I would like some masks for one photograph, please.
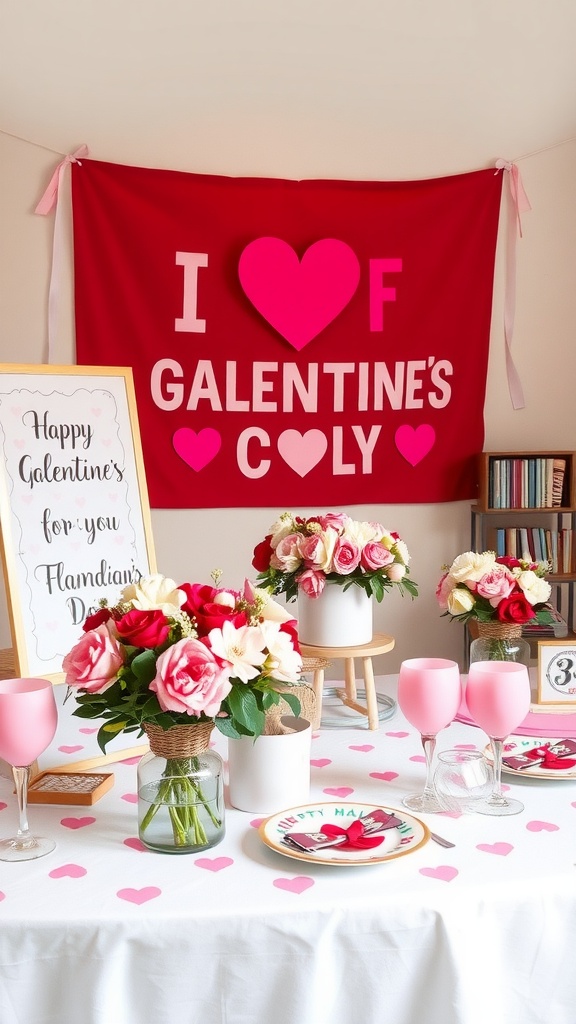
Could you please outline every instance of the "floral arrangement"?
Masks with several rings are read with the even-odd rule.
[[[521,625],[531,621],[547,624],[553,620],[546,605],[552,591],[550,585],[544,578],[550,567],[547,562],[536,562],[506,556],[498,557],[491,551],[479,553],[469,551],[457,556],[440,580],[436,592],[436,597],[445,614],[463,623],[473,618],[481,622],[496,622]]]
[[[143,724],[152,723],[166,730],[172,726],[210,720],[227,736],[260,735],[264,728],[266,710],[283,699],[298,716],[301,702],[284,689],[280,697],[274,683],[297,684],[302,669],[295,620],[265,592],[246,581],[242,593],[206,585],[185,583],[178,586],[174,581],[155,573],[124,589],[118,603],[111,608],[104,599],[99,610],[85,620],[82,637],[63,660],[64,678],[78,705],[73,714],[90,719],[105,719],[97,735],[101,750],[119,732],[143,731]]]
[[[380,603],[387,589],[397,586],[401,593],[408,592],[413,598],[417,596],[417,584],[409,578],[410,557],[406,545],[397,533],[388,531],[379,523],[355,521],[344,512],[313,516],[306,519],[285,511],[271,527],[266,537],[255,547],[252,564],[258,573],[258,581],[273,594],[285,593],[288,601],[296,599],[299,589],[308,597],[318,598],[328,581],[347,588],[355,584]]]

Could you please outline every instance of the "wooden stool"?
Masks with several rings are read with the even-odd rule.
[[[373,639],[368,643],[356,646],[327,648],[300,643],[302,658],[319,659],[321,663],[329,659],[343,659],[345,663],[344,669],[346,697],[350,707],[357,700],[354,658],[362,658],[366,700],[366,708],[358,704],[355,708],[368,716],[369,730],[377,730],[379,726],[378,710],[372,662],[372,657],[391,651],[395,645],[395,638],[382,634],[374,634]],[[324,681],[324,664],[320,664],[313,672],[313,687],[316,697],[318,708],[321,710]]]

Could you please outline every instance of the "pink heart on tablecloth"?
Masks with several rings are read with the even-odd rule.
[[[353,793],[354,789],[350,787],[330,787],[323,790],[325,794],[338,797],[343,798]]]
[[[141,841],[141,840],[135,837],[129,837],[124,840],[123,843],[126,846],[139,852],[148,852],[147,848]]]
[[[60,824],[67,828],[75,830],[85,827],[95,822],[97,818],[90,816],[86,816],[82,817],[68,817],[61,819]]]
[[[550,832],[559,830],[559,825],[548,822],[538,820],[534,820],[527,823],[526,828],[528,831],[535,832],[545,831]]]
[[[331,764],[332,763],[331,759],[325,758],[321,758],[319,759],[314,759],[310,761],[311,766],[321,768]]]
[[[74,753],[85,748],[81,745],[64,745],[59,747],[58,746],[58,750],[63,753]]]
[[[398,731],[394,732],[386,732],[385,735],[390,737],[399,738],[404,738],[408,736],[409,736],[409,732],[403,731]]]
[[[0,891],[0,902],[4,900],[6,898],[4,892]]]
[[[476,750],[477,748],[476,744],[455,744],[453,749],[462,750]]]
[[[87,728],[80,728],[78,731],[82,734],[90,735],[98,732],[98,728],[89,728],[85,727]]]
[[[2,802],[0,802],[0,811],[4,809],[6,809],[7,805],[6,803]]]
[[[71,863],[57,868],[49,872],[49,877],[54,878],[60,878],[64,877],[77,878],[82,877],[87,874],[87,869],[77,864]]]
[[[571,802],[571,806],[575,807],[576,809],[576,801],[572,801],[574,802]],[[4,806],[6,806],[5,804]]]
[[[387,771],[385,772],[373,772],[369,773],[369,777],[384,781],[392,781],[398,777],[398,773],[391,771]]]
[[[135,904],[140,905],[161,895],[162,890],[154,886],[148,886],[140,889],[126,888],[117,891],[116,895],[121,899]]]
[[[249,300],[267,322],[299,352],[330,323],[347,306],[357,289],[360,278],[360,265],[356,254],[345,242],[331,238],[320,239],[308,247],[300,259],[290,244],[278,237],[258,237],[245,247],[239,259],[238,272],[241,285]]]
[[[121,799],[129,803],[137,804],[138,799],[138,795],[135,793],[126,793],[121,796]]]
[[[426,759],[424,755],[413,755],[408,759],[412,762],[421,763],[425,763]]]
[[[262,822],[266,820],[264,817],[260,818],[251,819],[250,824],[253,828],[259,828],[259,827],[262,823]]]
[[[195,865],[200,868],[214,872],[218,872],[232,865],[235,861],[231,858],[227,857],[206,858],[200,858],[194,861]]]
[[[458,874],[458,870],[452,866],[442,865],[435,868],[423,868],[419,869],[420,873],[425,876],[449,882],[455,878]]]
[[[297,876],[291,879],[283,878],[278,878],[273,880],[273,885],[278,888],[298,894],[300,894],[309,888],[314,885],[314,879],[306,876]]]
[[[513,845],[505,842],[497,842],[492,844],[478,844],[477,849],[484,852],[501,856],[506,856],[514,849]]]
[[[454,819],[458,819],[462,816],[462,812],[456,811],[439,811],[438,814],[440,816],[446,817]]]
[[[369,744],[364,744],[360,745],[350,745],[348,749],[362,752],[368,752],[375,749],[373,745]]]

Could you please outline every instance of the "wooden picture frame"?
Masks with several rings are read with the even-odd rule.
[[[537,705],[562,705],[563,707],[576,706],[576,640],[562,639],[538,640],[538,674]]]
[[[115,603],[125,585],[156,571],[150,513],[131,368],[111,367],[0,364],[0,507],[1,549],[13,646],[15,676],[43,677],[63,683],[62,659],[80,637],[85,616],[97,608],[101,597]]]

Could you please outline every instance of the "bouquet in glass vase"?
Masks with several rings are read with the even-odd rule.
[[[165,761],[163,777],[139,827],[142,839],[160,808],[167,804],[175,845],[189,850],[215,844],[202,841],[206,825],[200,820],[199,809],[203,808],[214,825],[222,811],[215,811],[197,778],[201,757],[208,748],[210,731],[214,726],[227,737],[258,736],[264,731],[266,710],[284,700],[298,716],[301,702],[288,688],[298,683],[302,671],[295,620],[265,592],[246,581],[242,592],[200,584],[177,583],[155,573],[124,589],[116,606],[101,600],[101,607],[85,621],[81,638],[63,660],[65,680],[78,705],[73,713],[81,718],[101,720],[97,741],[102,751],[118,733],[147,732],[153,753],[161,753]]]
[[[479,553],[470,551],[457,556],[441,577],[436,592],[437,600],[444,614],[461,623],[475,622],[482,646],[482,657],[488,660],[511,660],[509,640],[521,638],[522,626],[530,622],[550,624],[553,620],[548,603],[552,588],[545,577],[550,568],[548,563],[507,556],[498,557],[493,551]],[[521,648],[516,644],[517,652]]]

